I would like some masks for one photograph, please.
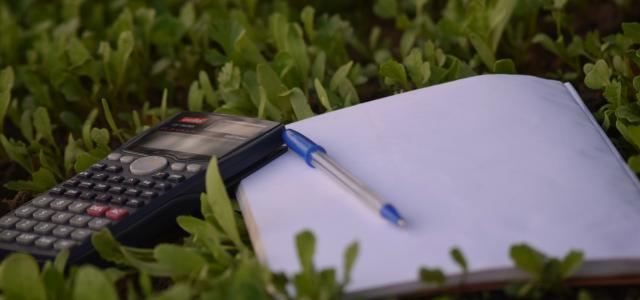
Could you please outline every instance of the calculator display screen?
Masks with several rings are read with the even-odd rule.
[[[136,152],[148,154],[171,154],[180,158],[200,158],[214,156],[220,157],[228,153],[237,147],[256,137],[260,134],[269,129],[269,125],[262,121],[231,116],[194,114],[194,115],[178,116],[171,121],[142,137],[127,148]]]

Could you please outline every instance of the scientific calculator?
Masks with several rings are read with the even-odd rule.
[[[193,214],[199,211],[199,196],[204,190],[205,169],[212,155],[218,157],[220,173],[227,187],[234,185],[242,178],[285,151],[281,138],[284,126],[276,122],[212,113],[183,112],[178,114],[132,139],[86,170],[43,193],[0,218],[0,256],[4,257],[12,252],[26,252],[41,260],[52,259],[61,249],[70,248],[70,263],[81,262],[93,259],[95,252],[90,241],[90,235],[103,228],[108,228],[117,239],[126,244],[139,244],[175,225],[175,217],[181,214]]]

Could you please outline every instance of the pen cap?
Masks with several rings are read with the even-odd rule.
[[[290,129],[287,129],[283,132],[282,137],[285,143],[289,148],[302,157],[309,166],[314,167],[311,162],[312,162],[312,154],[317,151],[324,153],[326,153],[325,149],[318,145],[302,134],[294,130]]]

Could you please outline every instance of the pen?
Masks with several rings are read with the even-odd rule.
[[[385,219],[395,225],[403,227],[407,225],[406,221],[402,218],[394,206],[384,200],[367,186],[343,168],[336,162],[328,156],[325,149],[297,131],[290,129],[286,129],[282,136],[284,141],[288,147],[304,159],[310,167],[319,169],[342,184],[355,194],[359,199],[381,215]]]

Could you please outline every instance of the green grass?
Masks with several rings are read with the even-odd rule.
[[[0,164],[5,170],[1,179],[2,212],[96,162],[124,141],[179,110],[212,111],[270,119],[287,123],[396,93],[484,73],[529,74],[572,82],[634,171],[640,171],[640,27],[640,5],[638,1],[486,0],[463,0],[289,1],[223,0],[217,1],[165,1],[0,0]],[[117,268],[74,267],[66,276],[60,272],[65,258],[39,269],[27,255],[13,255],[0,265],[0,286],[6,298],[84,299],[93,297],[238,298],[329,299],[339,296],[348,278],[338,278],[334,270],[316,270],[312,263],[315,242],[311,233],[302,233],[296,237],[303,272],[292,277],[272,273],[256,262],[240,215],[235,214],[215,172],[209,168],[207,194],[202,197],[204,220],[182,216],[176,221],[188,233],[181,246],[164,244],[152,249],[133,249],[120,245],[105,231],[92,238],[104,258],[118,264]],[[514,264],[532,275],[531,282],[512,284],[500,294],[471,293],[447,295],[451,298],[524,297],[609,298],[602,291],[570,288],[563,282],[583,260],[580,252],[573,252],[561,259],[548,258],[523,244],[510,249]],[[416,266],[416,278],[442,284],[442,273],[424,266]],[[356,244],[345,250],[345,270],[358,261]],[[465,270],[466,263],[460,251],[452,251],[452,258]],[[622,289],[623,295],[638,295],[636,289]],[[23,287],[23,282],[33,282],[33,286]],[[177,254],[185,260],[175,261]]]

